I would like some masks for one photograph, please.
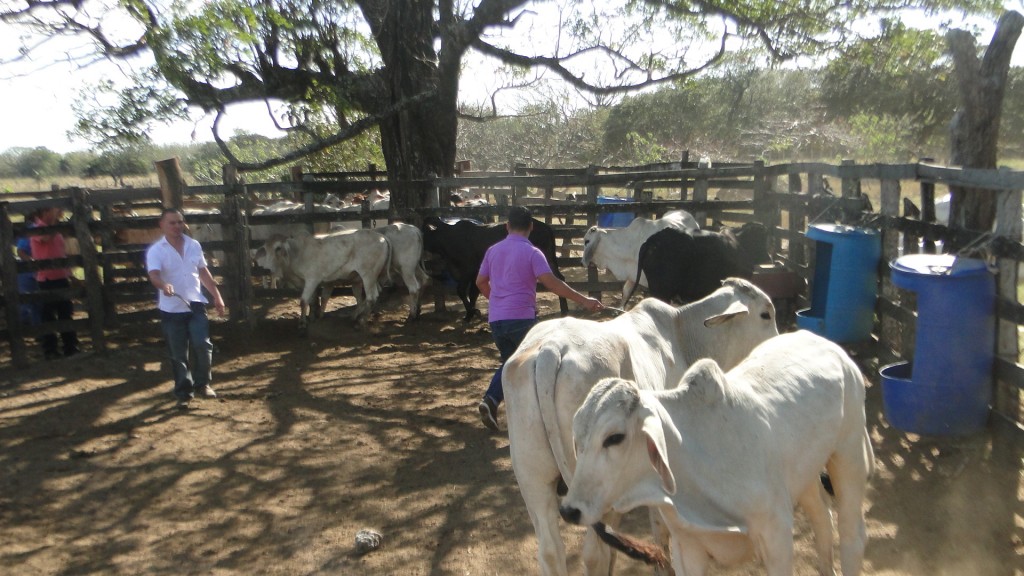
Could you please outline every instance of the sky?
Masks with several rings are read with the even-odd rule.
[[[66,133],[74,126],[75,120],[72,104],[82,88],[102,78],[122,78],[124,73],[116,66],[105,61],[82,70],[68,62],[59,62],[61,51],[70,48],[55,46],[50,52],[58,57],[49,59],[50,65],[42,66],[48,60],[44,57],[19,67],[0,67],[0,103],[5,111],[5,122],[0,134],[0,152],[16,147],[44,147],[59,153],[89,149],[89,142],[70,138]],[[159,144],[174,144],[212,141],[211,130],[213,118],[209,117],[157,128],[151,134],[152,141]],[[239,129],[271,136],[280,135],[267,117],[265,105],[255,104],[243,110],[234,109],[221,123],[221,134],[229,136]],[[487,74],[475,73],[464,75],[462,84],[464,95],[474,101],[480,101],[474,94],[485,94],[487,80],[478,81]],[[11,54],[16,48],[16,38],[0,24],[0,56]],[[1014,65],[1024,65],[1024,38],[1017,43],[1013,61]],[[987,44],[991,37],[991,25],[978,40],[979,44]],[[1008,7],[1020,10],[1021,0],[1008,3]]]

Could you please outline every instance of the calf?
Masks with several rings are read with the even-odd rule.
[[[647,279],[642,273],[638,279],[634,281],[633,276],[638,268],[638,252],[644,241],[657,231],[667,228],[674,228],[684,230],[698,230],[699,225],[692,215],[682,210],[668,212],[658,219],[652,220],[640,217],[635,218],[627,227],[619,229],[605,229],[593,226],[585,233],[582,263],[584,267],[592,266],[606,270],[623,283],[621,307],[625,307],[628,297],[634,292],[636,284],[647,286]]]
[[[820,470],[827,469],[835,490],[843,576],[860,574],[866,539],[863,505],[867,482],[873,469],[873,454],[865,422],[863,375],[847,354],[837,345],[806,330],[774,337],[755,348],[745,360],[725,374],[713,359],[701,359],[686,372],[677,388],[659,391],[642,390],[633,382],[616,378],[601,380],[590,393],[573,420],[573,437],[577,451],[577,468],[559,512],[566,521],[586,525],[598,523],[611,509],[621,514],[641,505],[656,508],[671,535],[672,566],[678,575],[705,575],[711,560],[731,566],[757,556],[765,565],[769,576],[790,576],[793,572],[793,509],[798,503],[808,516],[814,533],[819,575],[833,575],[831,514],[820,484]]]
[[[422,227],[425,250],[441,257],[456,284],[456,291],[466,310],[465,320],[469,321],[479,313],[475,305],[479,292],[475,280],[487,249],[507,236],[506,224],[481,224],[462,219],[450,224],[437,217],[426,217]],[[543,252],[554,275],[564,281],[564,277],[558,269],[554,230],[548,225],[534,218],[529,240]],[[560,309],[563,316],[569,311],[565,298],[559,298]]]
[[[666,382],[677,382],[691,362],[711,356],[726,366],[736,365],[759,343],[777,334],[773,304],[762,291],[742,279],[728,279],[720,289],[703,300],[678,309],[653,298],[644,299],[637,307],[605,323],[568,317],[548,320],[534,326],[504,366],[503,375],[512,466],[538,539],[538,557],[543,575],[566,574],[564,546],[559,535],[556,487],[561,479],[571,482],[576,466],[571,437],[571,419],[595,382],[604,377],[629,377],[647,388],[662,388]],[[611,555],[589,531],[582,551],[588,574],[609,574]]]
[[[300,298],[300,328],[304,330],[308,324],[308,313],[310,302],[319,286],[327,282],[343,280],[353,280],[353,292],[358,302],[353,316],[360,324],[364,323],[379,295],[378,280],[389,267],[391,250],[388,240],[382,234],[369,230],[356,230],[315,237],[308,234],[296,234],[288,237],[277,235],[271,236],[262,247],[257,250],[255,257],[259,265],[270,270],[274,277],[294,286],[302,285],[302,292]]]

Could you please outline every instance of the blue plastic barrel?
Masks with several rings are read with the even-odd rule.
[[[598,214],[598,226],[601,228],[619,228],[628,226],[635,217],[635,213],[620,212],[615,213],[604,213]],[[597,203],[602,204],[625,203],[632,202],[632,199],[627,198],[603,196],[598,196]]]
[[[808,229],[805,237],[815,240],[816,257],[811,302],[811,307],[797,312],[797,326],[839,343],[851,343],[866,340],[872,335],[875,303],[877,292],[877,268],[881,253],[880,233],[876,230],[836,224],[813,224]]]
[[[991,383],[995,341],[995,278],[984,261],[947,255],[915,254],[902,257],[890,264],[894,285],[917,293],[917,315],[913,361],[888,365],[881,369],[884,412],[888,421],[899,430],[926,435],[965,435],[980,431],[986,426],[992,395]]]

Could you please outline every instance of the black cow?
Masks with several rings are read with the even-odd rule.
[[[463,219],[451,222],[433,216],[425,218],[422,227],[425,250],[442,257],[450,275],[455,280],[457,293],[467,311],[464,320],[468,321],[479,313],[475,305],[479,292],[475,280],[487,249],[507,236],[506,224],[485,224]],[[554,231],[545,223],[535,219],[529,240],[543,252],[555,276],[565,281],[558,267]],[[561,312],[563,316],[569,311],[565,298],[559,298]]]
[[[638,258],[637,283],[641,275],[646,275],[649,295],[667,302],[691,303],[708,295],[721,286],[721,281],[728,277],[738,277],[750,279],[757,264],[770,261],[767,245],[767,228],[761,223],[749,223],[736,231],[723,227],[721,231],[666,229],[661,230],[649,237],[640,247]]]

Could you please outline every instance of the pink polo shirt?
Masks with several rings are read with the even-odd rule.
[[[58,233],[53,234],[31,236],[30,241],[31,252],[33,260],[42,260],[58,258],[63,258],[67,257],[64,237]],[[71,274],[67,268],[40,270],[36,272],[36,281],[42,281],[57,280],[69,278]],[[46,226],[46,224],[37,219],[36,226]]]
[[[488,317],[489,322],[504,320],[517,320],[532,319],[536,317],[536,294],[537,280],[541,275],[552,272],[542,252],[530,243],[528,239],[516,234],[509,234],[506,238],[491,246],[487,251],[480,268],[479,275],[489,278],[491,288]]]

